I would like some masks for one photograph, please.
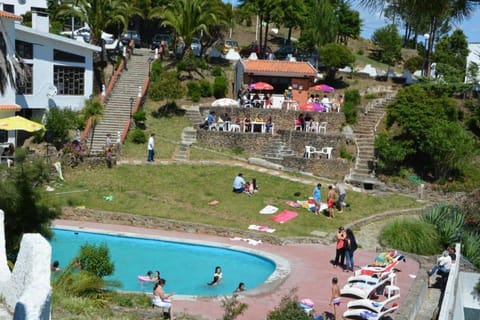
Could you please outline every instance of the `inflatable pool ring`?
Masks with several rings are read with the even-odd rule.
[[[137,277],[140,282],[150,282],[152,281],[150,277],[149,276],[139,275]]]

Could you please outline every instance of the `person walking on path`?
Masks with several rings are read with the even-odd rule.
[[[154,153],[155,155],[154,146],[154,138],[155,134],[153,132],[148,139],[147,151],[148,153],[147,158],[147,162],[153,162],[154,160]]]
[[[332,283],[332,287],[331,296],[329,304],[330,306],[333,305],[334,320],[335,319],[339,319],[337,316],[337,308],[340,304],[341,302],[340,293],[340,289],[338,285],[338,279],[337,277],[333,277],[331,283]]]
[[[348,272],[350,271],[354,272],[354,253],[357,248],[357,243],[354,235],[352,230],[348,228],[346,231],[345,247],[346,266],[344,271]]]
[[[315,188],[314,187],[313,193],[313,197],[315,205],[315,210],[314,214],[317,215],[320,213],[321,203],[321,185],[319,182]]]
[[[344,266],[345,258],[345,247],[346,233],[343,226],[339,228],[336,237],[337,241],[336,246],[336,253],[334,263],[334,267],[336,267],[340,265],[342,267]]]
[[[127,64],[127,46],[125,45],[124,47],[123,45],[122,56],[124,63],[124,70],[127,71],[128,71]]]
[[[334,218],[334,210],[336,199],[336,192],[334,188],[330,185],[328,188],[329,190],[327,196],[327,204],[329,212],[329,218]]]
[[[343,211],[344,206],[344,202],[346,195],[345,187],[343,183],[341,182],[336,182],[335,187],[336,191],[339,195],[339,197],[336,205],[339,213],[342,213]]]

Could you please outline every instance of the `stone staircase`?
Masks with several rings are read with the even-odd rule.
[[[363,113],[359,114],[354,130],[354,138],[357,149],[356,162],[354,168],[351,169],[349,175],[346,176],[345,181],[353,185],[366,189],[375,189],[383,187],[383,183],[376,178],[374,168],[375,161],[374,146],[376,128],[383,117],[384,117],[388,103],[394,99],[395,94],[389,94],[387,97],[373,100],[368,103]]]
[[[204,118],[201,114],[198,106],[184,106],[185,114],[194,127],[195,128],[204,123]]]
[[[274,137],[269,143],[262,151],[262,158],[270,160],[283,160],[285,156],[294,156],[295,152],[289,147],[289,145],[284,142],[279,138]]]
[[[110,96],[106,102],[104,112],[102,118],[95,128],[92,145],[90,152],[94,155],[103,152],[105,146],[107,134],[111,134],[112,140],[117,141],[119,136],[123,131],[126,124],[130,121],[131,103],[130,98],[138,99],[138,95],[139,87],[143,86],[145,80],[148,76],[149,70],[149,57],[151,54],[148,49],[135,49],[133,54],[127,64],[128,70],[123,70]]]
[[[190,146],[197,141],[196,138],[196,134],[197,130],[192,127],[187,127],[183,129],[181,137],[181,142],[178,147],[175,154],[174,159],[177,161],[184,161],[188,160]]]

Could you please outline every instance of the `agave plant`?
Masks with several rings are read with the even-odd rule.
[[[476,232],[467,232],[463,235],[462,239],[463,247],[462,253],[464,257],[465,257],[473,264],[478,268],[480,268],[480,247],[477,245],[480,241],[480,233]]]
[[[461,234],[465,224],[465,217],[460,207],[441,203],[430,209],[421,215],[421,220],[435,225],[439,233],[442,245],[446,246],[461,240]]]

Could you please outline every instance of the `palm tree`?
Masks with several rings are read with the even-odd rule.
[[[196,36],[202,32],[208,34],[210,25],[218,24],[218,19],[225,16],[221,14],[220,10],[221,6],[219,0],[214,1],[196,0],[179,0],[177,1],[172,1],[165,6],[160,6],[153,9],[150,13],[149,18],[161,18],[163,24],[170,26],[175,29],[177,36],[182,38],[185,45],[185,50],[183,54],[190,49],[192,38]],[[228,26],[228,21],[225,22]]]

